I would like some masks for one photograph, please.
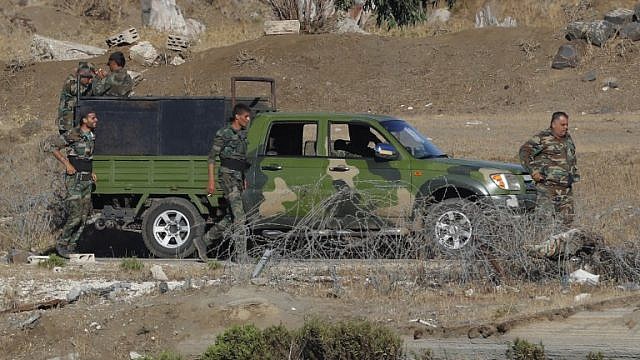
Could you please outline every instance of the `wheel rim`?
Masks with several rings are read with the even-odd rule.
[[[465,214],[459,211],[448,211],[441,215],[435,225],[435,235],[437,240],[440,245],[448,249],[455,250],[461,249],[471,241],[473,229],[471,222]]]
[[[175,210],[166,210],[156,217],[153,224],[153,235],[156,242],[163,247],[170,249],[178,248],[186,243],[190,234],[190,223],[187,217],[182,212]]]

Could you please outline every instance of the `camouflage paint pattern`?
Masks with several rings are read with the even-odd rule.
[[[76,75],[71,74],[65,79],[59,98],[58,115],[57,122],[60,133],[67,132],[73,128],[74,113],[73,111],[77,102],[78,84]],[[79,87],[81,96],[86,96],[90,94],[92,89],[91,84],[87,85],[80,83]]]

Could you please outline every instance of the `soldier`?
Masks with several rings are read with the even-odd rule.
[[[91,210],[91,193],[93,184],[97,179],[92,170],[92,160],[95,138],[93,131],[96,127],[98,120],[95,111],[86,109],[81,111],[81,122],[78,126],[63,134],[51,141],[50,147],[55,158],[65,166],[65,183],[67,191],[66,203],[68,216],[61,235],[56,245],[56,249],[59,255],[66,257],[76,250],[78,240],[83,231],[89,214]],[[66,158],[61,151],[64,147],[67,151]]]
[[[576,153],[575,145],[568,131],[569,116],[563,112],[554,112],[552,116],[550,127],[538,133],[520,147],[519,156],[522,164],[531,175],[536,184],[538,198],[537,203],[542,210],[555,213],[565,226],[570,226],[573,220],[574,208],[572,193],[573,183],[579,181],[579,174],[576,165]]]
[[[232,224],[238,229],[244,228],[245,220],[245,214],[242,199],[242,193],[244,189],[244,172],[248,166],[246,159],[247,145],[246,130],[250,121],[251,112],[249,107],[243,104],[236,104],[233,110],[233,117],[228,125],[217,131],[208,159],[208,194],[213,194],[215,190],[215,163],[216,157],[220,157],[220,167],[217,174],[224,196],[230,205],[233,221],[226,217],[212,227],[206,235],[207,242],[212,242],[220,239],[225,228]],[[238,262],[246,261],[246,238],[243,233],[237,237],[234,244]],[[197,239],[196,246],[200,257],[203,261],[207,261],[206,248],[203,239]]]
[[[93,64],[85,62],[80,62],[75,74],[71,74],[66,78],[60,94],[60,98],[58,112],[58,125],[60,134],[67,132],[73,128],[73,110],[77,101],[78,88],[80,91],[80,96],[87,96],[91,94],[91,85],[95,74]],[[78,77],[80,83],[78,84]]]
[[[93,85],[92,95],[97,96],[120,96],[124,97],[129,96],[132,91],[134,83],[132,79],[124,68],[126,62],[123,53],[118,51],[111,54],[107,64],[110,69],[110,73],[107,74],[102,68],[97,71],[97,78]]]

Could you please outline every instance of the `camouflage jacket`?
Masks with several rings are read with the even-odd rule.
[[[247,145],[248,146],[246,130],[235,131],[230,124],[216,131],[211,150],[208,157],[208,162],[213,164],[218,156],[222,162],[226,159],[241,161],[246,164]],[[224,166],[220,166],[227,171],[240,172],[235,170],[225,168]]]
[[[577,165],[575,145],[571,137],[568,133],[564,138],[558,139],[552,134],[551,129],[545,129],[534,136],[520,147],[519,156],[523,167],[532,174],[538,172],[543,175],[545,184],[569,187],[575,182],[579,180],[579,175]]]
[[[97,96],[129,96],[132,91],[134,83],[132,79],[124,68],[121,68],[110,73],[103,79],[96,78],[93,84],[92,95]]]
[[[67,113],[72,113],[76,103],[77,97],[77,80],[76,75],[70,74],[65,80],[60,94],[58,112],[58,116],[59,124],[63,123],[62,119]],[[87,85],[80,83],[79,87],[81,96],[86,96],[90,94],[92,89],[91,84]]]
[[[82,132],[79,126],[69,131],[50,140],[48,146],[50,151],[59,150],[66,148],[68,157],[74,157],[81,160],[92,160],[95,143],[95,135],[92,131],[86,132]]]

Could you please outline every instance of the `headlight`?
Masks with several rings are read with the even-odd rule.
[[[517,176],[513,174],[508,173],[506,174],[493,174],[490,176],[493,181],[500,189],[513,191],[517,191],[522,190]]]

